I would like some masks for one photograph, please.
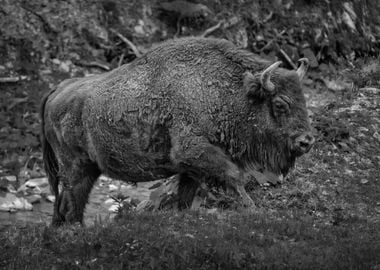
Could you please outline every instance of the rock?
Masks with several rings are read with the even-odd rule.
[[[1,179],[4,179],[9,182],[15,182],[17,179],[17,177],[13,175],[8,175],[6,176],[2,176]]]
[[[10,193],[6,193],[4,197],[0,197],[0,211],[13,212],[20,210],[29,211],[31,211],[33,208],[32,204],[27,201],[26,199],[22,198]]]
[[[26,198],[27,201],[32,204],[39,203],[40,203],[41,199],[42,199],[41,195],[35,194],[33,195],[31,195],[27,197]]]
[[[107,187],[109,187],[109,191],[116,191],[120,188],[119,187],[113,184],[111,184]]]
[[[59,59],[55,58],[51,60],[52,62],[53,63],[57,65],[59,65],[61,62]]]
[[[7,191],[14,194],[18,192],[17,191],[13,185],[11,184],[10,183],[7,187]]]
[[[62,62],[60,63],[59,68],[63,71],[68,73],[69,71],[70,73],[70,69],[71,61],[67,60],[69,61]]]
[[[116,201],[114,199],[110,198],[105,201],[103,202],[106,204],[112,204]]]
[[[14,68],[14,64],[11,62],[7,62],[5,65],[5,67],[9,69],[13,69]]]
[[[21,194],[26,196],[27,195],[36,194],[40,194],[42,193],[40,188],[38,186],[34,187],[31,188],[24,185],[22,185],[17,191],[18,194]]]
[[[53,195],[48,195],[48,197],[47,195],[45,199],[47,200],[45,201],[52,202],[54,203],[55,201],[55,196]]]
[[[108,211],[113,212],[115,213],[116,211],[117,213],[120,207],[120,205],[118,204],[115,204],[111,205],[108,209]]]
[[[50,186],[48,186],[40,188],[40,195],[44,196],[49,195],[51,195],[51,191]]]
[[[25,195],[36,194],[46,194],[50,193],[49,185],[48,181],[49,180],[45,177],[41,178],[37,178],[29,180],[26,182],[21,186],[19,188],[17,191],[17,192]]]
[[[145,24],[143,20],[139,19],[141,20],[138,20],[138,26],[137,24],[134,28],[135,33],[141,35],[141,36],[145,36],[146,34],[145,30],[144,29]]]
[[[43,178],[38,178],[30,179],[29,181],[25,182],[25,184],[27,187],[31,187],[32,188],[37,186],[40,187],[48,186],[49,185],[48,178],[46,177],[41,177]]]
[[[121,185],[121,189],[122,191],[129,190],[135,188],[135,186],[130,184],[127,185],[123,184]]]
[[[99,181],[102,183],[109,183],[113,181],[112,178],[107,177],[107,176],[102,175],[99,177]]]

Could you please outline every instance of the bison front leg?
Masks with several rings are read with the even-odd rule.
[[[59,226],[65,223],[67,220],[66,221],[67,213],[72,209],[72,205],[74,201],[72,193],[70,187],[69,189],[69,184],[68,179],[67,181],[65,177],[60,177],[61,182],[62,180],[63,186],[61,192],[55,196],[54,209],[54,211],[52,221],[52,225],[55,226]]]
[[[228,190],[231,190],[239,196],[243,205],[250,207],[254,207],[254,203],[251,198],[244,189],[243,174],[241,171],[229,158],[221,149],[213,145],[205,138],[201,136],[196,136],[187,134],[184,136],[179,136],[173,140],[171,152],[171,157],[172,161],[176,166],[181,175],[186,176],[180,178],[180,181],[186,181],[190,175],[193,178],[197,177],[201,179],[205,177],[212,177],[218,179],[221,183],[225,184]],[[198,179],[192,179],[196,181]]]
[[[63,181],[63,186],[62,191],[59,197],[59,202],[57,203],[58,211],[53,218],[53,225],[54,223],[54,217],[58,217],[59,221],[63,219],[64,222],[70,223],[74,223],[78,222],[82,224],[85,207],[87,203],[89,195],[95,182],[101,173],[97,165],[90,161],[74,160],[71,165],[70,169],[66,170],[65,177],[65,181]]]

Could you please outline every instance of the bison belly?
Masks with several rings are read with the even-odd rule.
[[[89,136],[88,137],[89,144],[88,151],[91,159],[96,160],[102,172],[110,177],[133,182],[138,182],[151,181],[171,176],[176,173],[170,161],[170,152],[171,144],[168,129],[163,125],[158,125],[142,119],[134,120],[121,118],[117,123],[104,119],[87,128]]]

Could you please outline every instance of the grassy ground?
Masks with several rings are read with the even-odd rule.
[[[352,79],[355,83],[353,88],[339,94],[335,93],[336,100],[314,111],[313,120],[318,136],[318,140],[313,150],[300,160],[288,180],[280,185],[263,187],[253,186],[250,192],[259,209],[253,213],[221,211],[212,213],[187,211],[179,212],[141,213],[126,212],[115,221],[100,221],[88,228],[73,226],[56,229],[42,225],[16,226],[2,230],[0,237],[0,267],[7,269],[215,269],[380,269],[380,181],[379,90],[373,89],[358,89],[369,84],[379,89],[380,83],[377,73],[364,74],[356,73]]]
[[[126,215],[115,223],[104,222],[89,228],[65,227],[57,230],[43,226],[33,226],[22,229],[18,228],[11,229],[2,234],[1,264],[8,269],[34,269],[38,268],[47,269],[274,269],[367,269],[380,264],[380,224],[359,218],[338,226],[320,223],[317,218],[297,213],[297,211],[280,211],[276,213],[263,211],[255,214],[225,212],[217,215],[203,214],[185,211],[180,213],[166,212],[155,214],[150,213]]]

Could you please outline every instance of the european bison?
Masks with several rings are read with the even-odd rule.
[[[216,179],[238,194],[245,205],[254,205],[243,187],[246,172],[253,169],[263,169],[278,174],[286,174],[294,164],[296,158],[309,151],[314,141],[310,129],[303,92],[300,83],[307,68],[307,61],[303,59],[297,72],[279,68],[281,62],[271,63],[250,52],[236,48],[233,44],[225,40],[202,38],[184,38],[163,43],[131,63],[104,74],[83,78],[66,79],[42,101],[42,136],[44,161],[50,184],[56,197],[52,224],[58,225],[64,222],[82,222],[84,209],[94,183],[100,174],[131,182],[150,181],[179,174],[180,187],[204,181],[208,178]],[[58,187],[60,181],[63,187],[60,193]]]

